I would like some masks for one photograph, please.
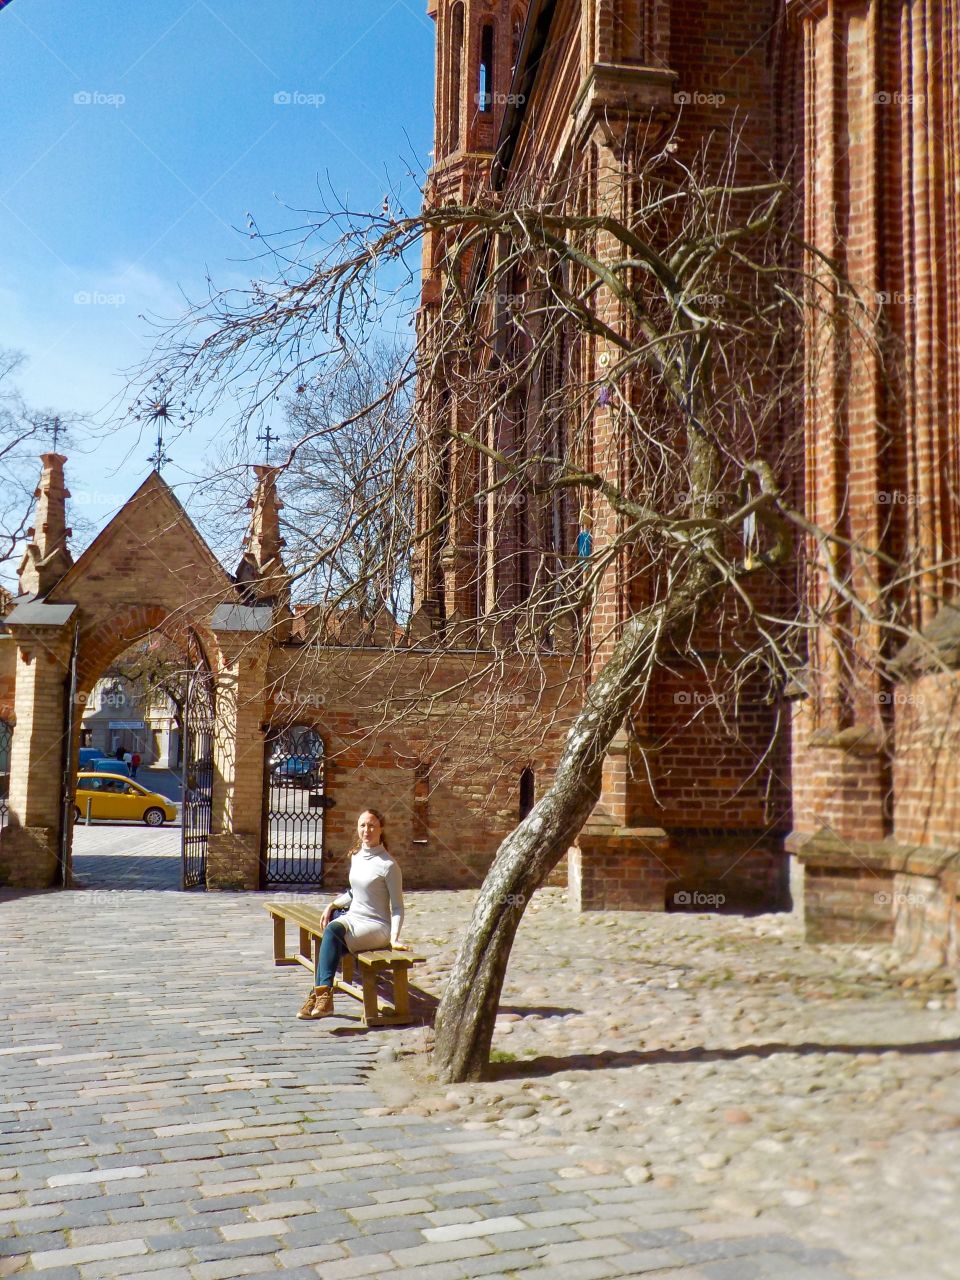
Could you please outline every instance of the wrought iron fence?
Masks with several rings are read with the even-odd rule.
[[[12,746],[13,726],[7,721],[0,719],[0,829],[7,825],[8,817],[8,804],[10,773],[10,758]]]
[[[325,760],[322,738],[311,728],[301,727],[284,731],[267,741],[265,771],[264,876],[267,886],[282,884],[321,887],[323,880],[324,814],[329,801],[325,794]]]

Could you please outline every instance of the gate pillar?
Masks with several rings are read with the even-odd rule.
[[[211,826],[207,855],[207,888],[213,890],[254,890],[259,889],[263,800],[265,681],[271,643],[272,610],[267,607],[224,605],[216,610],[211,624],[220,650],[216,675],[215,720],[213,749],[214,769]]]
[[[0,833],[0,885],[19,888],[48,888],[59,883],[60,837],[64,809],[63,792],[65,782],[68,684],[73,636],[71,621],[76,605],[52,605],[32,600],[17,604],[4,622],[17,649],[15,696],[16,727],[11,750],[8,824]]]

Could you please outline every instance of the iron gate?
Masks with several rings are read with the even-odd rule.
[[[10,774],[10,759],[12,744],[13,726],[8,721],[0,719],[0,831],[6,826],[8,818],[8,805]]]
[[[323,881],[324,810],[331,802],[324,793],[325,771],[324,747],[321,737],[311,728],[302,727],[285,730],[268,738],[265,758],[264,869],[265,887],[281,884],[322,886]]]
[[[211,826],[213,774],[214,697],[212,676],[202,659],[187,676],[182,727],[182,888],[205,887],[207,850]]]

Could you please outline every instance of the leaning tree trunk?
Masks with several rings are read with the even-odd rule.
[[[437,1012],[433,1063],[439,1080],[444,1083],[482,1079],[487,1069],[496,1015],[512,942],[528,901],[571,845],[600,797],[603,761],[609,744],[636,700],[636,691],[656,649],[675,632],[689,626],[717,589],[720,574],[702,560],[692,567],[684,582],[662,604],[628,621],[609,659],[601,667],[571,728],[553,782],[525,820],[503,842],[482,887]]]

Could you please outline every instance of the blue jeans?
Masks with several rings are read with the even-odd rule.
[[[343,955],[348,950],[345,938],[345,926],[339,921],[332,921],[325,929],[323,933],[317,959],[315,982],[315,986],[331,986]]]

